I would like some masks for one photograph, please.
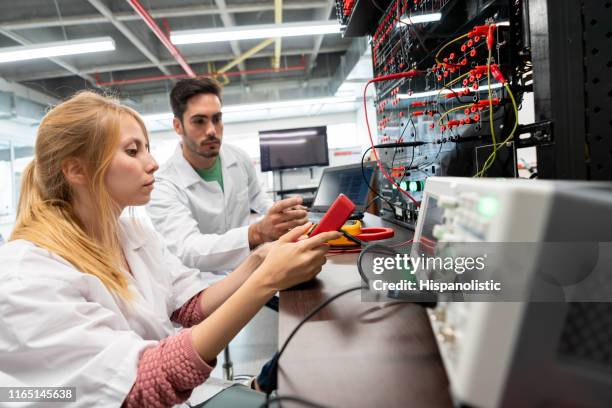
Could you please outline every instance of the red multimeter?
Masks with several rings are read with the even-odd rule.
[[[319,222],[310,233],[309,236],[313,236],[323,232],[334,231],[340,230],[356,208],[355,204],[346,196],[344,194],[340,194],[327,211]]]

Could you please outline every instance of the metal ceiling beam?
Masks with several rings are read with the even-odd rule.
[[[281,92],[296,90],[300,90],[305,93],[310,93],[310,96],[317,96],[330,95],[329,90],[329,78],[310,78],[308,88],[304,88],[302,79],[274,80],[270,80],[252,81],[249,85],[251,92],[247,94],[244,92],[244,88],[240,85],[231,85],[223,88],[224,103],[241,103],[260,102],[264,99],[269,100],[265,97],[272,90],[277,90]],[[165,92],[149,94],[134,98],[139,108],[140,114],[146,114],[163,112],[169,110],[168,92]]]
[[[314,50],[308,59],[305,77],[309,78],[316,64],[316,61],[324,38],[323,34],[315,37],[313,46]],[[328,0],[328,5],[317,12],[315,17],[315,21],[324,20],[328,19],[333,9],[335,2],[332,0]]]
[[[346,82],[351,82],[346,80],[355,66],[359,63],[360,59],[364,56],[369,49],[369,44],[366,37],[357,37],[353,39],[351,44],[344,55],[341,56],[340,61],[333,76],[329,84],[331,93],[335,94],[342,84]],[[364,83],[366,81],[362,78],[358,82]]]
[[[251,57],[273,43],[275,41],[272,39],[267,39],[262,41],[258,44],[242,54],[240,56],[226,64],[221,68],[217,72],[222,74],[228,71],[235,66],[241,64],[245,60]]]
[[[167,75],[171,75],[171,72],[161,64],[160,60],[150,52],[146,46],[135,36],[127,26],[116,18],[110,9],[103,4],[100,0],[88,0],[91,5],[95,8],[123,34],[130,42],[162,72]]]
[[[62,17],[61,21],[56,18],[32,19],[8,22],[0,22],[0,27],[9,30],[17,30],[34,29],[52,27],[93,24],[108,23],[107,19],[98,15],[82,15],[80,16],[74,16]],[[152,18],[166,18],[189,17],[207,15],[216,15],[221,13],[220,9],[216,7],[206,6],[190,6],[188,7],[182,7],[159,9],[151,12]],[[226,11],[231,14],[270,11],[274,10],[274,5],[267,2],[239,5],[228,5]],[[285,1],[284,10],[306,10],[327,7],[329,1],[325,0],[307,1],[289,2]],[[138,21],[139,17],[130,12],[118,12],[113,15],[119,21]]]
[[[95,79],[89,75],[80,71],[79,69],[72,65],[63,61],[56,57],[50,57],[49,60],[60,66],[71,73],[80,77],[89,82],[92,86],[97,87]],[[17,34],[4,29],[0,28],[0,33],[17,42],[23,45],[31,45],[32,42],[21,36]]]
[[[25,86],[13,82],[9,82],[2,78],[0,78],[0,92],[9,92],[14,94],[19,97],[40,103],[48,105],[55,105],[60,102],[58,99],[41,92],[37,91]]]
[[[280,65],[280,61],[282,46],[282,39],[279,37],[275,39],[275,49],[272,66],[276,69],[279,69]],[[283,20],[283,0],[274,0],[275,10],[275,24],[281,24]]]
[[[98,73],[124,71],[152,68],[156,66],[150,62],[137,63],[119,64],[89,67],[82,67],[80,72],[87,74],[94,74]],[[18,82],[67,77],[73,75],[63,70],[35,73],[31,74],[25,74],[18,76],[13,76],[7,79]],[[236,57],[232,54],[211,54],[195,58],[189,58],[190,64],[196,64],[221,61],[230,61]],[[287,49],[282,54],[286,56],[291,56],[308,55],[313,53],[313,49]],[[319,54],[324,53],[331,53],[342,52],[346,50],[346,46],[333,46],[331,47],[324,47],[319,50]],[[274,54],[274,50],[263,50],[250,58],[252,59],[263,58],[271,58]],[[178,65],[174,59],[166,59],[160,61],[163,66],[173,66]]]
[[[157,24],[146,8],[137,0],[126,0],[143,20],[149,28],[156,36],[167,50],[174,58],[177,62],[190,77],[196,77],[195,73],[180,52],[164,32]]]
[[[220,12],[220,17],[225,27],[232,27],[236,26],[234,16],[228,12],[227,7],[225,0],[214,0]],[[236,58],[240,57],[242,53],[239,46],[237,41],[231,41],[230,46]],[[240,62],[238,66],[241,71],[243,71],[246,69],[244,63]],[[241,79],[243,84],[247,83],[246,75],[242,74]]]

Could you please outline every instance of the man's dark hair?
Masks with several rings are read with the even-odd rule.
[[[170,101],[172,110],[175,117],[182,121],[183,119],[183,115],[187,107],[188,100],[193,97],[200,94],[211,94],[216,95],[221,102],[221,97],[222,89],[220,84],[215,79],[207,77],[199,77],[193,78],[182,79],[177,82],[171,91],[170,96]]]

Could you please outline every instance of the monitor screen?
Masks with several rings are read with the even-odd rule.
[[[337,169],[333,168],[327,169],[323,173],[316,196],[313,203],[313,208],[325,208],[330,206],[341,193],[345,195],[355,204],[357,208],[367,205],[368,186],[363,177],[361,165],[357,165],[343,166]],[[375,168],[372,165],[364,166],[364,173],[369,183]]]
[[[259,132],[261,167],[262,171],[280,170],[282,169],[315,166],[325,166],[329,165],[327,139],[327,130],[324,125],[323,127],[319,127],[265,131]]]

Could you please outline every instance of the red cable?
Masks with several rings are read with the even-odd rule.
[[[370,84],[376,82],[385,81],[408,77],[413,77],[419,75],[420,71],[413,70],[411,71],[387,75],[374,78],[368,81],[364,89],[363,102],[364,100],[364,113],[369,137],[376,162],[384,177],[402,193],[406,196],[418,207],[420,207],[420,203],[413,198],[410,194],[399,186],[389,175],[382,165],[375,148],[368,117],[367,108],[367,89]]]

